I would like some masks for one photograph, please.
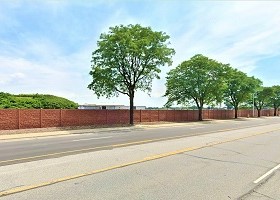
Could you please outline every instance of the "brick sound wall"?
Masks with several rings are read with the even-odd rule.
[[[46,109],[42,110],[41,111],[41,126],[42,128],[53,127],[58,127],[62,126],[61,118],[62,110]]]
[[[15,129],[38,128],[55,127],[78,126],[100,125],[129,124],[129,110],[72,110],[62,109],[64,110],[56,109],[0,109],[0,130]],[[148,122],[168,121],[169,122],[197,121],[198,117],[198,110],[134,110],[134,119],[135,123]],[[230,119],[234,118],[234,110],[203,110],[203,119]],[[238,117],[252,117],[252,110],[238,110]],[[260,116],[273,116],[273,110],[263,110]],[[257,109],[255,112],[255,116],[257,116]]]
[[[40,128],[41,126],[41,110],[39,109],[32,109],[20,110],[19,108],[19,128]]]
[[[7,129],[18,129],[19,127],[19,110],[10,109],[8,110],[0,110],[0,129],[4,130]]]

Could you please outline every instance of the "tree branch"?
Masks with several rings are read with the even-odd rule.
[[[129,93],[125,92],[122,91],[115,87],[115,89],[116,91],[129,96]]]
[[[135,80],[134,84],[135,84],[140,80],[144,78],[142,77],[141,79],[140,77],[142,73],[143,73],[146,68],[147,63],[148,63],[150,58],[147,58],[145,62],[142,66],[143,66],[142,70],[138,73],[137,78]]]

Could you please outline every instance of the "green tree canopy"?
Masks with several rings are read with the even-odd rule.
[[[278,115],[277,114],[277,110],[279,109],[280,105],[280,86],[278,85],[274,85],[276,86],[272,86],[272,89],[273,93],[270,100],[271,102],[272,107],[273,105],[274,111],[274,116]]]
[[[251,98],[254,91],[262,84],[260,80],[253,77],[249,77],[244,73],[236,69],[229,67],[227,71],[226,77],[226,81],[227,85],[224,95],[224,100],[226,105],[230,104],[234,107],[235,111],[235,118],[237,118],[238,109],[240,104],[243,103],[247,102]]]
[[[185,104],[194,101],[199,111],[199,120],[202,120],[202,110],[204,105],[206,104],[210,105],[214,102],[222,102],[223,93],[225,86],[224,78],[227,66],[214,60],[200,54],[194,56],[189,60],[183,62],[178,66],[168,72],[166,85],[167,89],[165,95],[168,99],[166,105],[169,106],[174,102],[178,104]]]
[[[271,98],[273,94],[273,91],[271,87],[262,87],[257,91],[255,92],[254,97],[254,105],[258,111],[258,117],[262,116],[261,115],[261,110],[262,110],[264,106],[269,105]]]
[[[165,34],[167,33],[154,31],[149,27],[143,27],[137,24],[137,25],[120,26],[110,27],[109,32],[101,34],[99,41],[97,43],[97,50],[94,51],[92,55],[92,67],[90,74],[93,80],[88,86],[98,97],[103,96],[107,97],[118,96],[120,93],[128,96],[130,100],[130,124],[133,125],[133,107],[135,91],[139,90],[151,92],[152,80],[155,78],[159,79],[160,66],[167,64],[172,65],[171,56],[175,53],[174,49],[168,48],[169,42],[168,42],[169,36]]]

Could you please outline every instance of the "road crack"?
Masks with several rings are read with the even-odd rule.
[[[275,174],[276,173],[272,173],[271,175],[266,178],[263,182],[261,182],[254,187],[246,193],[241,196],[238,198],[236,199],[240,200],[244,200],[252,194],[255,193],[262,195],[264,195],[256,191],[261,187],[264,186]],[[272,199],[274,198],[269,197]]]
[[[235,164],[247,165],[252,166],[256,166],[262,168],[268,169],[268,167],[267,166],[257,165],[249,163],[246,163],[234,161],[224,160],[211,158],[199,156],[192,155],[188,153],[183,153],[183,155],[200,159],[213,161],[218,162],[228,163]]]
[[[255,191],[253,192],[256,193],[268,198],[274,200],[278,200],[276,199],[262,193]]]

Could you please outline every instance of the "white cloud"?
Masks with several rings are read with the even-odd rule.
[[[54,34],[59,34],[54,40],[53,35],[39,34],[32,34],[32,30],[21,32],[19,27],[24,27],[20,20],[7,14],[10,9],[14,9],[25,5],[18,0],[15,6],[7,4],[7,11],[0,8],[0,22],[3,28],[0,32],[0,45],[5,48],[0,48],[0,86],[2,91],[14,93],[48,93],[66,97],[81,103],[98,103],[102,102],[128,104],[128,97],[122,95],[118,98],[113,98],[109,100],[105,98],[98,99],[87,87],[91,80],[89,75],[91,55],[100,34],[108,31],[108,27],[122,24],[139,23],[145,26],[150,26],[154,29],[164,31],[171,36],[171,45],[176,51],[173,68],[183,61],[198,53],[200,53],[225,63],[231,63],[235,67],[250,74],[255,70],[259,61],[271,57],[280,56],[280,2],[272,2],[233,1],[225,2],[202,2],[168,1],[151,3],[147,15],[137,15],[130,11],[131,7],[111,1],[107,2],[99,1],[95,3],[79,3],[75,1],[57,1],[53,0],[35,4],[33,8],[40,6],[42,10],[47,9],[46,13],[58,16],[65,14],[65,21],[59,23],[53,22],[46,23]],[[161,96],[165,94],[165,77],[170,68],[162,66],[161,80],[153,81],[153,90],[150,97],[142,92],[136,92],[135,105],[162,106],[167,100]],[[71,22],[67,21],[67,9],[75,4],[85,9],[101,9],[105,6],[112,8],[112,13],[106,13],[102,16],[96,30],[85,34],[79,30],[87,31],[91,30],[89,22],[94,15],[84,18],[76,18],[75,13],[71,13]],[[18,33],[19,41],[15,40],[8,41],[1,37],[1,31],[5,32],[7,27]],[[141,2],[141,6],[138,7],[139,12],[147,12],[141,9],[145,2]],[[80,26],[78,31],[76,25],[83,22],[85,26]],[[32,4],[28,5],[28,9],[32,11]],[[90,41],[79,44],[79,41]],[[63,46],[68,41],[67,47]],[[73,23],[73,27],[68,26]],[[76,48],[71,50],[72,46]]]
[[[15,78],[20,78],[18,79],[23,78],[25,77],[25,74],[21,73],[15,73],[10,75],[12,76],[10,77]]]
[[[216,3],[215,5],[201,6],[192,13],[194,20],[191,24],[190,30],[186,30],[178,39],[173,39],[175,43],[175,47],[177,51],[176,60],[178,62],[185,60],[197,53],[201,53],[226,63],[230,63],[235,67],[249,73],[256,68],[256,63],[262,59],[271,56],[279,55],[280,45],[280,28],[279,24],[280,20],[279,3],[255,2],[226,2]]]

